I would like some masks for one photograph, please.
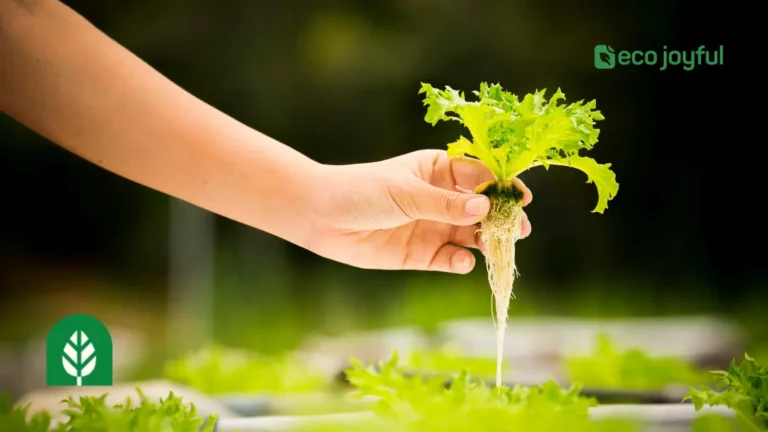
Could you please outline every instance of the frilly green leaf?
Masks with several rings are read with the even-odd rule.
[[[587,174],[587,182],[594,184],[598,192],[598,202],[593,212],[602,213],[618,192],[619,186],[609,164],[599,164],[591,158],[581,156],[579,152],[591,150],[598,141],[600,130],[594,127],[596,121],[604,120],[604,116],[596,107],[596,101],[580,101],[567,105],[561,102],[565,101],[565,94],[559,89],[547,100],[545,88],[524,96],[521,102],[516,95],[506,91],[498,84],[481,83],[479,90],[472,93],[477,97],[477,101],[466,101],[463,93],[450,87],[441,90],[423,82],[418,94],[424,94],[424,104],[428,107],[425,120],[434,126],[440,121],[459,121],[470,131],[472,140],[462,137],[448,145],[448,156],[468,156],[480,159],[491,171],[497,180],[509,181],[528,169],[538,166],[547,168],[551,165],[568,166],[582,171]]]

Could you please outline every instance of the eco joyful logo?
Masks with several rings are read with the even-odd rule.
[[[89,315],[77,314],[65,317],[56,323],[48,335],[46,345],[46,385],[51,386],[111,386],[113,382],[113,349],[111,336],[106,326],[99,320]]]
[[[594,64],[597,69],[614,69],[617,65],[626,66],[632,65],[637,66],[658,66],[661,71],[680,66],[684,71],[691,71],[697,66],[707,65],[712,66],[722,66],[724,50],[722,44],[716,50],[708,50],[703,44],[695,50],[687,51],[670,50],[665,46],[660,54],[653,50],[644,51],[640,50],[621,50],[617,51],[609,45],[597,45],[594,49]]]

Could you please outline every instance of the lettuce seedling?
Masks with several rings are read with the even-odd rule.
[[[746,353],[744,361],[737,365],[733,360],[727,371],[712,371],[716,378],[717,389],[706,387],[691,390],[686,396],[684,401],[692,401],[697,411],[706,405],[715,406],[726,406],[736,412],[740,420],[752,430],[762,432],[768,430],[768,365],[758,363]]]
[[[217,395],[231,393],[260,393],[279,394],[312,392],[325,389],[330,383],[330,378],[306,364],[290,357],[270,357],[247,351],[227,349],[221,346],[210,346],[172,360],[165,364],[164,376],[171,381],[187,385],[210,395]]]
[[[448,145],[448,155],[453,157],[468,156],[475,157],[484,163],[496,179],[480,185],[473,192],[489,196],[492,208],[480,227],[480,239],[484,246],[489,280],[496,304],[497,332],[497,385],[501,385],[501,369],[502,349],[509,304],[517,271],[515,263],[515,244],[520,237],[523,218],[522,202],[523,194],[514,184],[514,179],[527,170],[540,166],[546,169],[553,165],[573,167],[587,174],[587,183],[593,183],[597,188],[598,200],[593,212],[602,213],[617,193],[619,186],[609,164],[599,164],[593,159],[580,155],[579,151],[591,150],[598,141],[599,130],[594,127],[595,122],[605,118],[596,108],[596,101],[564,104],[565,96],[560,89],[547,101],[544,89],[527,95],[520,101],[517,96],[503,90],[499,84],[491,85],[481,83],[479,91],[473,91],[478,101],[466,101],[464,93],[448,87],[443,91],[423,82],[419,94],[425,94],[424,103],[428,108],[425,120],[434,126],[438,121],[458,121],[469,130],[472,140],[462,136],[455,142]]]
[[[562,388],[553,380],[534,387],[519,386],[490,388],[481,380],[475,380],[465,371],[458,373],[447,389],[443,378],[425,379],[420,376],[405,376],[398,366],[398,357],[396,351],[389,360],[378,365],[367,365],[355,360],[346,372],[349,380],[357,389],[356,398],[375,399],[373,409],[388,426],[383,430],[417,432],[454,432],[475,430],[522,431],[571,431],[576,432],[637,430],[634,423],[616,420],[610,421],[598,421],[590,418],[589,409],[597,405],[596,399],[582,396],[578,386]]]
[[[632,349],[620,351],[609,337],[605,335],[599,335],[597,339],[597,347],[593,356],[577,357],[572,357],[565,360],[565,366],[571,382],[588,387],[627,390],[663,390],[669,386],[678,384],[691,385],[705,384],[708,380],[706,374],[691,363],[683,359],[672,357],[652,357],[640,349]]]
[[[28,415],[29,405],[26,406],[14,407],[10,395],[4,394],[0,396],[0,431],[29,432],[49,432],[51,425],[52,419],[50,414],[46,412],[38,412],[30,416]]]
[[[29,406],[13,407],[9,398],[0,399],[0,431],[31,432],[214,432],[217,417],[213,416],[207,419],[199,417],[193,404],[183,402],[182,398],[175,396],[171,391],[167,398],[156,401],[151,400],[139,392],[140,400],[136,406],[129,397],[124,403],[111,405],[106,402],[106,394],[100,397],[89,396],[76,399],[71,397],[61,402],[67,407],[60,412],[69,418],[65,423],[53,425],[51,415],[46,412],[40,412],[28,417]]]

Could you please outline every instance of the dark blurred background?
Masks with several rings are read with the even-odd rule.
[[[482,81],[498,82],[515,94],[562,87],[569,102],[594,98],[606,117],[593,158],[613,164],[621,189],[604,215],[590,213],[597,199],[581,172],[566,169],[534,170],[521,176],[536,196],[528,210],[534,233],[518,245],[519,279],[510,315],[562,315],[607,317],[715,314],[738,321],[759,341],[765,336],[761,315],[768,303],[761,243],[756,244],[759,210],[739,196],[750,182],[740,164],[758,151],[755,139],[736,138],[736,115],[741,116],[732,75],[739,59],[727,40],[732,23],[724,6],[661,0],[623,2],[412,0],[382,1],[139,1],[65,2],[123,45],[191,93],[242,122],[289,145],[323,163],[340,164],[374,161],[425,148],[443,148],[462,131],[457,124],[426,124],[419,82],[471,91]],[[265,234],[179,202],[85,162],[6,117],[0,116],[0,173],[4,190],[0,228],[0,346],[17,347],[46,332],[50,325],[68,313],[93,313],[109,323],[150,335],[149,357],[156,359],[211,340],[273,353],[294,347],[309,331],[331,333],[393,325],[431,326],[449,318],[490,315],[490,294],[482,264],[469,276],[359,270],[326,260]],[[695,49],[700,46],[728,51],[724,65],[659,71],[657,67],[620,66],[612,70],[596,70],[592,50],[597,43],[630,50]]]

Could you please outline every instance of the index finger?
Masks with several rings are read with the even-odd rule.
[[[449,160],[451,174],[455,183],[455,185],[463,189],[472,190],[479,185],[486,182],[494,180],[494,177],[490,170],[480,161],[476,159],[465,157],[451,157]]]

